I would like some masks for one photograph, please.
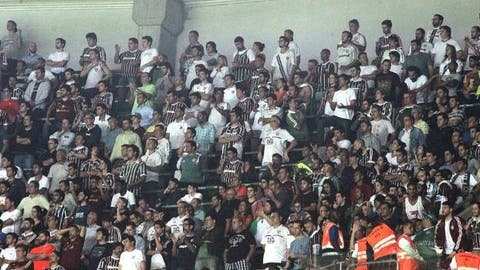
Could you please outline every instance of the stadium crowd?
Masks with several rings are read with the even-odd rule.
[[[92,32],[85,35],[87,44],[79,60],[81,70],[69,69],[69,62],[78,60],[68,52],[68,42],[60,37],[55,40],[55,50],[47,56],[38,55],[36,42],[23,43],[21,30],[14,21],[8,21],[7,32],[1,41],[1,67],[0,136],[1,154],[0,187],[1,269],[67,270],[206,269],[303,269],[330,265],[340,261],[359,270],[389,268],[377,263],[397,260],[399,269],[480,269],[480,53],[480,26],[474,26],[457,36],[467,35],[462,48],[441,14],[434,14],[431,29],[415,29],[412,40],[400,40],[389,19],[379,23],[379,39],[370,38],[368,44],[375,47],[375,55],[366,55],[367,39],[359,31],[360,25],[357,19],[350,20],[338,43],[321,50],[319,59],[303,59],[293,31],[288,29],[278,38],[278,48],[269,48],[257,41],[250,47],[241,35],[232,39],[236,50],[233,56],[222,56],[214,41],[200,43],[200,34],[193,30],[188,34],[189,43],[177,61],[153,48],[153,37],[129,38],[125,51],[118,45],[110,50],[97,44],[97,35]],[[121,70],[112,72],[104,60],[112,55]],[[307,61],[307,70],[299,69],[301,61]],[[271,63],[266,63],[266,53],[271,53]]]

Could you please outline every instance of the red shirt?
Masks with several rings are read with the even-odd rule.
[[[236,197],[240,197],[245,198],[247,197],[247,188],[243,185],[239,185],[238,187],[234,188],[234,189],[236,193]]]
[[[51,244],[48,243],[44,244],[44,245],[32,248],[29,254],[36,255],[42,254],[47,255],[47,258],[43,260],[33,260],[34,270],[44,270],[50,267],[49,257],[50,257],[55,250],[55,246]]]
[[[19,109],[19,104],[17,101],[13,100],[4,100],[0,102],[0,109],[5,110],[9,116],[10,117],[14,117],[17,113]]]

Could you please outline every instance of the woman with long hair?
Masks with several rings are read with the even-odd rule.
[[[32,228],[32,231],[38,235],[38,233],[42,231],[47,229],[47,227],[45,225],[45,216],[47,211],[39,206],[37,205],[36,205],[32,207],[31,213],[31,217],[34,221],[34,224]]]
[[[212,82],[214,89],[215,90],[219,89],[223,89],[226,87],[224,79],[225,75],[229,74],[228,60],[227,59],[225,55],[219,55],[218,58],[216,67],[213,68],[210,74],[210,78],[211,77],[213,81]]]
[[[445,54],[445,56],[443,60],[440,65],[439,72],[441,76],[446,75],[450,75],[450,68],[449,68],[451,63],[457,63],[456,73],[460,73],[463,67],[463,66],[462,62],[458,59],[457,60],[457,55],[456,48],[452,45],[446,45]]]

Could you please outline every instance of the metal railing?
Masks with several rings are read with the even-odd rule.
[[[350,261],[337,261],[327,265],[321,266],[317,264],[313,264],[309,265],[307,269],[312,270],[355,270],[358,265]],[[364,263],[360,266],[367,266],[369,270],[398,270],[399,268],[398,261],[392,259],[390,260],[383,260]],[[317,262],[321,262],[321,257],[319,257]],[[434,269],[433,267],[429,269]]]

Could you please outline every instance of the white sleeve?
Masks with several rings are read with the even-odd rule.
[[[118,199],[118,194],[114,194],[111,201],[110,207],[113,208],[116,206],[116,202]]]
[[[27,80],[29,81],[33,81],[35,78],[35,71],[32,71],[29,75]]]
[[[385,121],[387,124],[387,128],[388,134],[391,134],[395,132],[395,130],[393,126],[390,121]]]
[[[70,55],[67,51],[65,55],[66,57],[64,59],[65,61],[69,61],[70,59]]]
[[[293,66],[296,62],[295,57],[300,55],[297,55],[290,51],[291,53],[290,62]]]
[[[283,139],[288,142],[291,142],[296,139],[286,130],[283,130],[282,135]]]
[[[133,193],[130,193],[128,197],[129,206],[130,205],[136,205],[136,201],[135,196]]]
[[[276,59],[278,54],[275,54],[273,58],[272,57],[271,66],[276,68],[278,67],[278,63]]]
[[[456,257],[454,256],[451,261],[450,266],[450,270],[457,270],[458,268],[457,269]]]
[[[253,62],[255,60],[255,56],[254,52],[250,49],[248,49],[247,52],[247,56],[250,62]]]

